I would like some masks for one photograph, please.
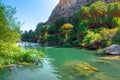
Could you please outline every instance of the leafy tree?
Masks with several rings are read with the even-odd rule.
[[[120,2],[116,2],[114,3],[110,3],[107,5],[108,13],[107,11],[108,15],[113,16],[119,18],[120,16]]]
[[[85,6],[83,6],[70,17],[66,19],[67,18],[62,17],[58,19],[52,24],[48,25],[44,25],[44,27],[41,23],[42,26],[37,29],[34,33],[34,39],[38,40],[42,43],[48,42],[50,45],[61,46],[65,46],[63,47],[70,46],[79,46],[97,49],[98,48],[107,46],[114,42],[112,40],[116,33],[116,35],[119,35],[115,32],[117,32],[117,26],[119,29],[120,23],[120,2],[106,3],[100,0],[96,2]],[[120,38],[114,37],[117,38],[116,41],[115,39],[116,43],[120,40],[119,39]],[[30,34],[29,32],[28,35]]]
[[[83,6],[81,8],[83,19],[86,18],[90,17],[89,16],[89,7]]]
[[[35,34],[34,31],[30,30],[29,31],[25,31],[22,35],[21,41],[22,40],[23,41],[34,42],[37,40],[35,39],[34,38]]]
[[[88,32],[86,36],[84,38],[81,45],[84,47],[94,48],[96,48],[94,49],[99,48],[100,45],[99,44],[102,39],[101,35],[98,33],[94,33],[96,32],[90,31],[88,29]]]
[[[49,25],[44,25],[46,26],[42,26],[40,30],[39,37],[39,41],[42,43],[44,43],[48,41],[48,37],[49,37],[48,31]]]
[[[91,5],[90,6],[90,16],[94,18],[97,25],[97,18],[101,19],[99,17],[105,16],[107,10],[106,9],[105,3],[100,1],[99,1],[97,2],[96,2]],[[102,22],[101,21],[101,23],[102,23]],[[96,25],[96,27],[97,27],[97,26]]]
[[[56,27],[60,27],[65,23],[67,23],[67,19],[63,17],[62,17],[58,19],[54,22]]]
[[[112,43],[115,44],[120,44],[120,30],[118,30],[114,36],[112,38]]]
[[[13,42],[11,43],[18,41],[19,37],[20,37],[18,33],[19,32],[17,32],[9,26],[11,25],[7,23],[11,20],[12,21],[9,17],[8,19],[8,16],[11,16],[12,19],[13,15],[14,14],[10,13],[5,13],[11,11],[12,12],[13,9],[11,7],[10,9],[6,6],[2,4],[0,4],[0,22],[1,20],[0,25],[0,34],[3,34],[1,35],[0,36],[0,41],[7,42]],[[13,25],[15,24],[13,23],[10,24]],[[14,26],[17,28],[18,28],[18,26]]]

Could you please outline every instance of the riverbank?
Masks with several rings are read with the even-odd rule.
[[[0,66],[0,69],[5,68],[9,68],[9,69],[15,66],[19,67],[17,68],[22,67],[30,66],[34,63],[30,62],[29,63],[27,62],[21,62],[23,63],[16,64],[12,64]]]
[[[39,50],[31,49],[23,49],[22,47],[15,45],[17,44],[5,43],[0,43],[0,47],[1,45],[0,50],[0,67],[3,68],[9,66],[11,66],[11,64],[21,64],[26,63],[24,65],[31,63],[33,63],[37,61],[41,61],[43,57],[43,52]]]

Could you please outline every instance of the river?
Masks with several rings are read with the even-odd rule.
[[[43,63],[38,65],[34,65],[34,64],[28,67],[15,68],[14,70],[10,71],[9,72],[8,68],[2,69],[0,69],[0,80],[120,80],[120,61],[110,60],[109,61],[109,63],[106,63],[108,60],[107,61],[105,60],[102,62],[98,61],[99,57],[100,56],[96,55],[96,51],[87,50],[83,49],[69,48],[63,48],[45,47],[41,47],[38,49],[41,49],[44,53],[44,58]],[[94,73],[89,76],[76,76],[73,74],[69,73],[70,71],[66,69],[66,67],[64,65],[71,62],[78,62],[76,61],[81,61],[86,62],[95,67],[99,69],[100,70]]]

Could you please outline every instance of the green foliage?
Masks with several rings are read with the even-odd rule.
[[[20,47],[15,45],[16,44],[6,43],[2,43],[1,41],[0,46],[0,58],[1,62],[0,60],[0,65],[6,65],[18,63],[25,62],[35,62],[35,61],[40,59],[41,61],[43,54],[41,51],[39,51],[32,49],[25,50]]]
[[[103,28],[99,31],[99,32],[102,37],[102,41],[103,40],[105,44],[103,45],[107,46],[113,43],[112,39],[118,31],[120,29],[118,28],[111,29]]]
[[[46,43],[46,42],[50,45],[57,46],[70,47],[74,46],[76,47],[80,46],[89,48],[94,49],[102,48],[107,46],[113,43],[119,43],[119,31],[118,31],[120,27],[120,2],[106,3],[102,1],[99,0],[99,1],[93,3],[89,5],[83,6],[72,15],[71,17],[67,18],[62,17],[56,20],[53,24],[47,25],[45,25],[41,27],[37,30],[36,31],[37,35],[35,35],[35,39],[39,40],[41,44],[42,43]]]
[[[112,39],[113,44],[120,44],[120,29],[116,32],[116,35],[115,33]]]
[[[115,16],[112,20],[113,27],[114,26],[119,27],[120,25],[120,20],[119,22],[120,19],[119,18],[115,18]]]
[[[0,32],[0,34],[3,34],[1,35],[0,36],[0,41],[13,43],[17,41],[19,41],[19,39],[20,35],[15,31],[14,30],[10,30],[9,28],[4,26],[0,26],[1,27]]]
[[[55,26],[55,24],[51,24],[50,26],[49,24],[48,32],[49,34],[53,34],[57,32],[58,30]]]
[[[87,30],[88,28],[88,20],[83,20],[78,23],[77,28],[78,32],[82,32]]]
[[[14,8],[10,6],[7,6],[1,3],[0,6],[0,14],[1,18],[4,18],[0,20],[2,21],[0,22],[4,22],[2,24],[5,26],[9,27],[10,29],[15,31],[19,33],[21,32],[20,29],[20,25],[21,25],[20,21],[18,21],[16,17],[12,16],[15,15],[16,11],[16,10],[15,6]]]
[[[62,27],[60,28],[65,30],[66,29],[72,29],[73,27],[73,25],[69,23],[64,24]]]
[[[117,2],[113,3],[109,3],[107,6],[108,11],[108,15],[116,17],[120,17],[120,2]]]
[[[60,43],[64,44],[63,43],[67,42],[71,34],[72,28],[73,30],[73,25],[69,23],[64,24],[62,25],[60,30],[59,33],[59,38],[58,36]]]
[[[105,15],[107,10],[106,11],[106,6],[105,2],[97,1],[99,2],[96,2],[90,5],[90,15],[91,17],[95,17],[104,16]]]
[[[102,39],[101,35],[99,33],[96,33],[92,31],[89,31],[88,29],[87,34],[84,38],[82,42],[82,44],[81,44],[83,47],[89,47],[89,46],[93,46],[94,49],[94,46],[96,46],[95,48],[97,47],[98,48],[98,46],[96,46],[98,42],[99,43]],[[96,43],[96,44],[95,44]]]
[[[19,23],[15,20],[15,19],[13,15],[14,15],[16,11],[15,10],[15,9],[10,6],[7,6],[1,3],[0,4],[0,22],[1,20],[0,25],[0,34],[3,34],[1,35],[0,36],[0,41],[13,43],[14,42],[18,41],[19,37],[20,37],[18,32],[20,31],[19,28],[19,26],[15,24]],[[12,26],[15,25],[17,26]]]
[[[16,42],[19,41],[19,37],[20,37],[19,33],[14,29],[17,28],[18,28],[18,26],[14,26],[14,28],[11,27],[11,25],[14,25],[16,21],[14,20],[14,23],[9,22],[9,21],[13,21],[13,17],[14,18],[13,15],[15,11],[14,12],[15,8],[13,11],[13,8],[9,6],[6,6],[0,3],[0,57],[2,60],[0,64],[4,64],[2,63],[7,64],[9,64],[14,62],[12,58],[10,58],[14,55],[12,54],[15,47],[14,47]]]
[[[44,43],[48,41],[49,34],[48,33],[49,25],[44,25],[46,26],[42,26],[40,30],[40,32],[39,39],[41,43]]]
[[[34,49],[30,49],[24,52],[26,53],[23,54],[23,58],[22,56],[24,62],[35,62],[37,60],[41,60],[41,59],[43,55],[41,51],[33,50]]]
[[[27,50],[27,51],[18,46],[16,46],[16,42],[19,41],[20,36],[20,32],[19,27],[20,23],[17,22],[13,15],[14,15],[16,11],[15,8],[10,7],[12,6],[8,6],[1,4],[1,3],[0,1],[0,67],[3,66],[11,64],[19,63],[24,62],[33,62],[37,59],[41,59],[42,55],[42,52],[34,50]],[[31,33],[32,33],[32,31],[28,32]]]
[[[22,37],[21,40],[27,42],[25,41],[30,42],[35,42],[36,40],[35,38],[34,40],[35,33],[31,30],[27,31],[29,32],[26,31],[22,33]]]
[[[73,16],[70,17],[70,23],[72,23],[75,27],[76,25],[82,18],[81,15],[82,17],[82,11],[80,9],[74,13]]]
[[[89,11],[89,7],[83,6],[82,5],[81,10],[83,18],[84,19],[89,17],[90,16]]]
[[[71,47],[73,46],[69,43],[63,43],[62,47]]]
[[[56,27],[61,27],[64,23],[68,23],[67,22],[66,18],[62,17],[58,19],[54,22]]]

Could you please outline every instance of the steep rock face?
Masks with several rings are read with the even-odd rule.
[[[69,17],[70,16],[83,5],[87,4],[87,2],[85,2],[90,0],[60,0],[58,5],[56,6],[51,15],[49,18],[50,19],[46,22],[51,23],[52,23],[58,18],[64,16],[65,17]]]
[[[99,1],[97,0],[60,0],[59,3],[55,8],[52,13],[47,22],[47,24],[53,23],[56,19],[62,17],[62,16],[68,18],[69,17],[77,10],[82,6],[88,4],[92,2]],[[117,1],[115,0],[101,0],[104,1],[110,2],[113,1]]]

